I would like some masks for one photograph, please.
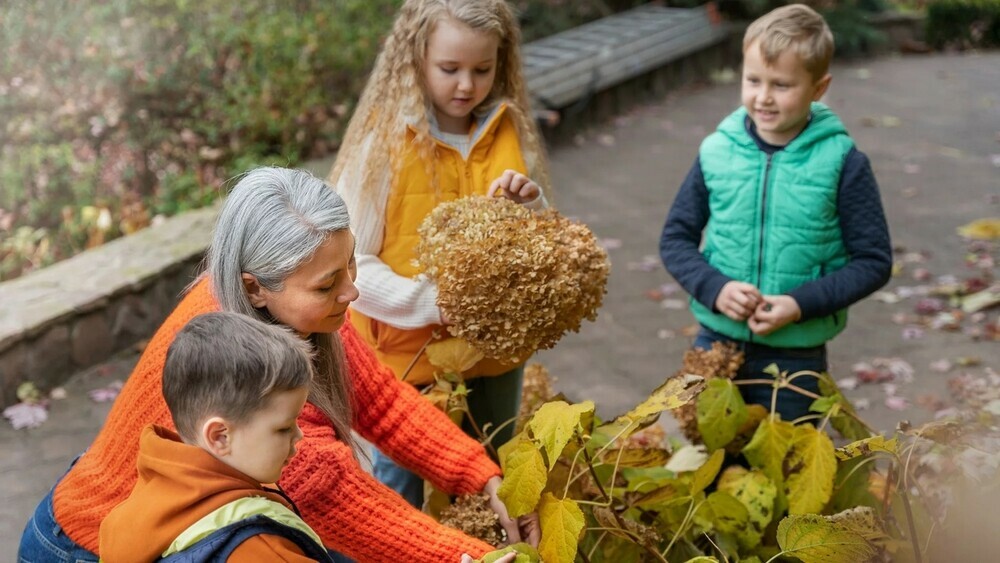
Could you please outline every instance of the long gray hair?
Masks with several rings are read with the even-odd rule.
[[[280,292],[286,279],[302,264],[310,259],[331,233],[349,229],[348,209],[340,196],[324,182],[305,171],[271,167],[253,169],[243,176],[228,195],[218,218],[207,255],[207,271],[213,292],[223,310],[239,313],[270,323],[276,322],[266,310],[253,307],[246,292],[242,278],[243,272],[253,275],[262,288]],[[338,332],[328,334],[312,334],[310,339],[315,349],[315,374],[310,387],[309,401],[319,408],[330,420],[338,437],[356,453],[356,444],[352,436],[353,401],[342,343]]]

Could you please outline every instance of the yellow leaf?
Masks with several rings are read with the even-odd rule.
[[[773,508],[777,492],[777,488],[770,479],[759,470],[749,471],[741,466],[730,466],[721,475],[718,484],[718,490],[730,494],[740,502],[747,510],[753,533],[745,536],[748,541],[744,548],[753,548],[759,543],[762,535],[774,516]]]
[[[729,379],[721,378],[714,378],[708,382],[705,390],[697,397],[697,428],[709,450],[713,450],[723,447],[735,438],[739,430],[749,416],[746,406],[738,389]]]
[[[776,484],[783,483],[782,463],[790,447],[795,430],[794,426],[790,423],[772,418],[768,418],[760,423],[751,441],[743,450],[743,454],[753,467],[762,469],[767,476]]]
[[[845,461],[860,456],[867,456],[876,451],[894,454],[898,452],[897,438],[886,440],[882,435],[879,435],[853,442],[835,450],[836,458],[841,461]]]
[[[523,441],[531,443],[523,431],[516,435],[510,440],[500,446],[497,450],[497,452],[503,474],[507,474],[506,463],[511,453],[515,451],[521,443]]]
[[[624,438],[643,427],[655,422],[659,414],[665,410],[675,409],[688,403],[701,392],[704,387],[704,381],[700,376],[686,375],[682,377],[671,377],[662,385],[653,391],[648,398],[627,413],[600,427],[601,432],[612,438]]]
[[[585,524],[584,514],[575,501],[568,499],[560,500],[551,494],[547,492],[542,498],[539,508],[539,513],[541,528],[541,540],[539,546],[539,552],[543,561],[547,563],[571,563],[575,560],[579,538]]]
[[[803,514],[819,512],[831,497],[834,477],[836,473],[836,460],[833,443],[825,433],[809,425],[796,426],[792,445],[785,461],[786,485],[785,490],[788,500],[789,514]]]
[[[694,472],[692,483],[691,496],[703,491],[714,481],[720,470],[724,459],[725,451],[720,449],[713,452],[706,462]]]
[[[769,417],[760,423],[750,443],[742,450],[744,455],[753,467],[762,469],[764,473],[777,488],[774,510],[774,514],[781,514],[787,506],[784,490],[784,483],[783,462],[791,445],[795,430],[795,426],[779,419]]]
[[[475,349],[466,341],[460,338],[448,338],[426,346],[426,352],[429,362],[446,373],[461,374],[472,367],[484,357],[483,353]]]
[[[880,542],[890,538],[885,530],[881,519],[877,514],[874,508],[866,506],[859,506],[828,516],[823,517],[842,528],[857,534],[870,542]]]
[[[542,444],[545,449],[549,467],[553,466],[565,447],[580,425],[582,416],[594,412],[594,404],[591,400],[572,405],[562,401],[553,401],[542,405],[532,418],[528,425],[535,440]]]
[[[498,496],[504,503],[511,517],[516,518],[532,512],[537,505],[546,481],[547,471],[541,454],[530,441],[522,441],[517,447],[506,459],[504,477],[498,492]]]
[[[983,218],[971,222],[957,228],[958,234],[964,237],[980,240],[993,240],[1000,239],[1000,218]]]
[[[657,448],[631,448],[622,450],[616,449],[607,451],[601,457],[601,463],[623,467],[641,468],[656,467],[665,465],[670,458],[671,454],[668,450]]]
[[[861,535],[822,516],[813,514],[788,516],[780,522],[777,531],[777,540],[784,553],[792,555],[806,563],[853,563],[870,560],[875,555],[875,550]]]

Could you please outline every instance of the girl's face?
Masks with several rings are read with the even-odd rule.
[[[333,333],[343,325],[349,304],[359,297],[359,293],[354,283],[357,273],[354,253],[355,241],[349,229],[330,233],[311,258],[302,264],[284,280],[283,288],[278,291],[271,291],[259,286],[252,275],[244,273],[243,279],[251,304],[257,308],[265,307],[273,318],[303,336],[315,333]]]
[[[424,78],[427,91],[434,108],[439,128],[444,132],[462,134],[469,133],[472,110],[485,100],[491,91],[496,73],[499,42],[498,37],[491,33],[477,31],[451,18],[445,18],[438,22],[429,37],[426,50]]]

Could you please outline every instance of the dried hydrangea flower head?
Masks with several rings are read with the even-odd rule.
[[[447,328],[453,336],[463,338],[488,357],[508,361],[522,361],[537,350],[552,348],[567,331],[578,331],[583,319],[594,321],[604,296],[610,266],[606,253],[593,234],[585,225],[571,221],[552,209],[536,213],[504,198],[470,197],[440,204],[425,220],[419,229],[421,240],[417,248],[417,264],[439,287],[438,305],[453,323]]]

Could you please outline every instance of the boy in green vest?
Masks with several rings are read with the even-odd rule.
[[[891,244],[877,185],[867,157],[856,148],[839,118],[819,101],[830,85],[829,65],[833,51],[833,37],[823,18],[808,6],[794,4],[776,9],[750,24],[743,39],[742,106],[724,120],[701,144],[699,155],[676,196],[662,233],[659,251],[667,269],[692,297],[692,310],[702,327],[693,347],[709,349],[714,341],[733,342],[746,356],[737,379],[770,379],[762,370],[773,362],[783,371],[827,371],[826,343],[846,326],[847,307],[882,287],[891,276]],[[787,389],[779,390],[777,409],[785,421],[807,415],[812,399]],[[739,386],[746,402],[770,406],[772,386],[766,384]],[[796,385],[818,394],[816,378],[797,378]]]

